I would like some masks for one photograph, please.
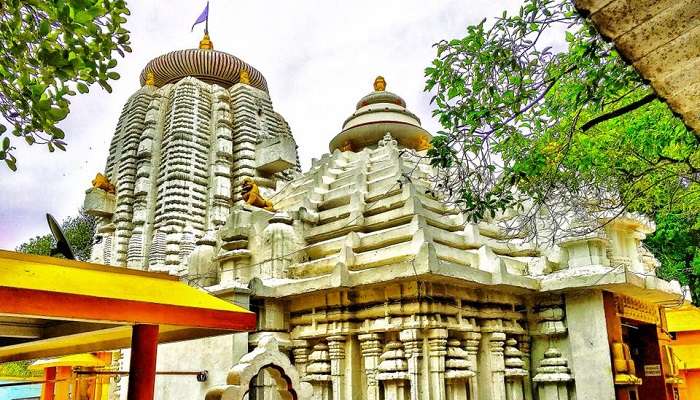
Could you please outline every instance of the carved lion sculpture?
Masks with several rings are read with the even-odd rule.
[[[116,190],[115,186],[111,183],[107,177],[100,173],[97,173],[96,177],[92,180],[92,184],[94,188],[98,188],[115,195]]]
[[[252,178],[247,177],[243,180],[242,185],[242,196],[244,200],[247,204],[252,205],[256,207],[262,208],[269,211],[275,211],[272,202],[262,197],[259,190],[258,186]]]

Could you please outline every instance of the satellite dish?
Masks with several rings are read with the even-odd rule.
[[[53,236],[56,241],[56,247],[51,250],[50,255],[61,254],[67,259],[75,260],[75,257],[73,251],[57,221],[48,213],[46,215],[48,224]]]

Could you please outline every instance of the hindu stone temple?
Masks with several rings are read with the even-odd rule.
[[[149,62],[140,75],[142,86],[127,102],[118,121],[104,170],[86,194],[85,209],[101,218],[92,261],[129,268],[170,272],[220,297],[252,309],[258,316],[258,331],[172,344],[158,358],[158,369],[208,370],[207,382],[164,376],[157,378],[157,399],[208,399],[439,400],[544,400],[671,399],[673,373],[666,355],[663,305],[678,301],[680,286],[655,277],[656,261],[640,243],[655,226],[641,215],[623,215],[591,234],[546,246],[507,236],[495,220],[475,224],[430,190],[431,165],[426,155],[432,138],[399,95],[387,91],[385,79],[378,76],[371,91],[359,101],[336,135],[330,135],[329,152],[312,161],[310,169],[302,173],[290,127],[274,110],[264,75],[235,56],[215,50],[207,36],[198,48],[167,53]]]

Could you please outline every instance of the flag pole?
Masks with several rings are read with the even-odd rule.
[[[205,35],[208,35],[208,26],[209,4],[209,0],[207,3],[207,14],[205,22]]]

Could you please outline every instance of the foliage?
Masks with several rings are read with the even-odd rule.
[[[0,376],[4,377],[23,378],[38,378],[43,376],[42,371],[38,370],[31,370],[27,367],[33,362],[30,359],[25,361],[21,361],[9,362],[0,364]]]
[[[472,220],[495,219],[513,235],[552,242],[567,236],[586,234],[626,211],[642,212],[657,218],[658,230],[646,243],[661,262],[660,275],[690,284],[694,294],[699,294],[700,270],[697,254],[700,208],[698,136],[687,129],[639,76],[574,8],[570,0],[525,0],[517,15],[504,14],[489,25],[484,21],[468,28],[465,38],[442,41],[436,44],[437,57],[426,70],[426,90],[433,92],[434,114],[443,126],[428,154],[437,170],[434,187],[460,207]],[[513,207],[518,213],[504,212]]]
[[[679,280],[681,284],[689,286],[693,300],[697,304],[700,297],[700,215],[689,216],[678,213],[663,213],[656,216],[657,230],[645,242],[661,263],[661,267],[657,270],[661,278]]]
[[[659,187],[673,186],[675,190],[696,189],[697,138],[661,104],[639,75],[595,31],[576,11],[569,0],[526,0],[517,15],[504,15],[487,28],[486,21],[469,27],[464,38],[436,43],[438,56],[426,70],[427,81],[426,90],[433,91],[434,114],[445,128],[435,139],[428,154],[439,169],[435,186],[461,207],[473,221],[492,217],[510,207],[525,206],[526,211],[513,227],[535,235],[538,218],[546,217],[561,235],[583,233],[573,228],[586,226],[573,220],[609,218],[630,207],[644,209],[647,197],[651,195],[653,208],[666,206],[653,196]],[[551,40],[560,32],[565,36],[567,49],[557,52],[542,43],[543,39]]]
[[[61,227],[74,252],[77,259],[85,261],[89,259],[97,222],[96,218],[87,214],[81,209],[76,217],[68,217],[62,222]],[[55,247],[55,240],[51,234],[41,236],[37,236],[24,243],[17,247],[17,251],[31,254],[42,255],[50,255],[51,249]]]
[[[55,125],[68,115],[70,103],[69,96],[88,92],[90,84],[97,82],[104,89],[111,93],[109,81],[120,78],[113,70],[118,63],[113,57],[114,51],[124,57],[124,52],[130,52],[129,33],[123,26],[129,13],[124,0],[5,0],[0,5],[0,102],[0,112],[4,120],[0,122],[0,157],[12,171],[16,170],[15,148],[9,134],[22,138],[29,144],[46,144],[51,153],[56,149],[65,150],[64,132]]]

